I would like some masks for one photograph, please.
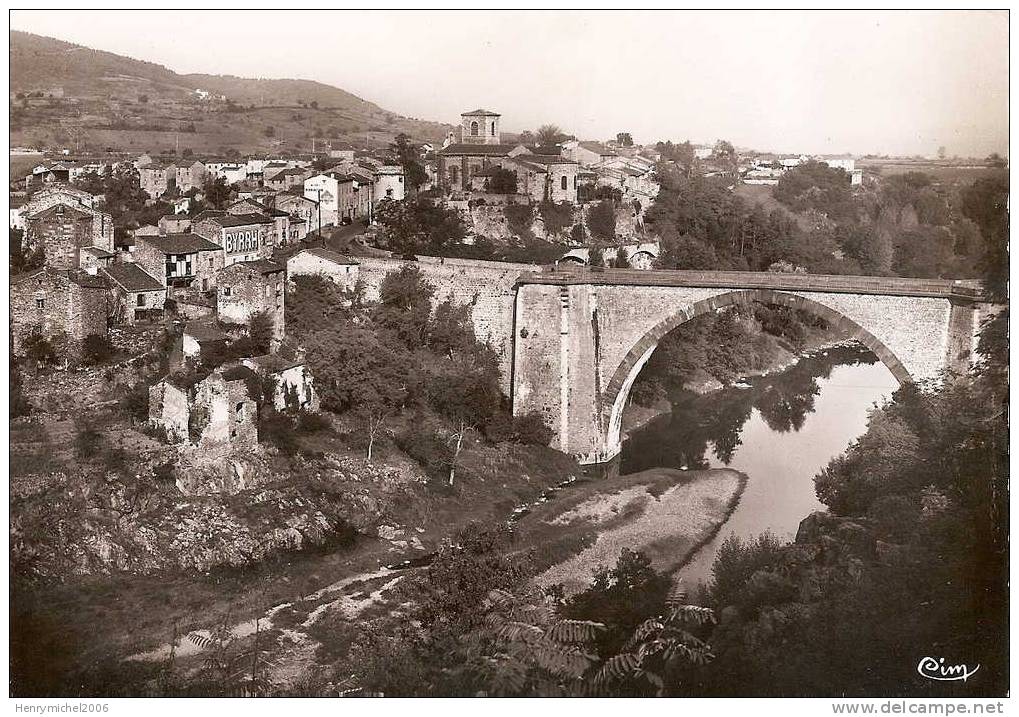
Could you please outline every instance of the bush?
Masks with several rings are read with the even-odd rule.
[[[397,445],[423,468],[429,477],[444,483],[448,476],[449,466],[452,459],[452,451],[450,446],[438,432],[435,423],[421,420],[411,421],[410,428],[396,436]]]
[[[143,382],[139,382],[128,389],[124,396],[120,401],[120,405],[127,415],[134,420],[143,421],[147,420],[148,416],[148,403],[149,395],[148,386]]]
[[[548,446],[553,437],[553,432],[545,423],[544,418],[540,412],[535,411],[514,417],[512,423],[515,442],[534,445]]]
[[[51,365],[57,363],[58,357],[56,349],[53,342],[38,331],[33,331],[24,341],[23,346],[26,356],[29,360],[41,365]]]
[[[554,202],[545,200],[540,203],[538,209],[543,222],[546,233],[552,235],[559,235],[563,233],[565,229],[573,224],[573,205],[569,202],[565,202],[558,204]]]
[[[269,443],[277,448],[282,455],[293,456],[299,451],[300,446],[294,434],[294,422],[285,415],[270,411],[264,418],[260,418],[258,425],[258,437],[260,441]]]
[[[82,363],[87,366],[94,366],[99,365],[108,361],[112,358],[114,351],[112,344],[107,337],[97,334],[91,334],[85,338],[82,347]]]
[[[302,434],[309,434],[323,431],[331,428],[332,424],[323,414],[311,412],[302,412],[299,417],[298,422],[298,431]]]
[[[596,238],[611,240],[615,238],[616,220],[613,204],[610,200],[603,200],[597,204],[593,205],[589,211],[587,217],[587,224],[592,236]]]
[[[534,217],[533,208],[527,204],[515,204],[504,207],[504,213],[510,231],[515,235],[525,239],[533,239],[535,238],[531,229],[531,225]]]

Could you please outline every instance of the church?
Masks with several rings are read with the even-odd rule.
[[[565,158],[534,155],[528,147],[519,143],[502,143],[499,125],[501,115],[482,108],[461,114],[460,141],[456,143],[454,132],[450,132],[442,149],[437,152],[436,177],[442,195],[469,193],[472,188],[472,177],[496,167],[502,167],[515,172],[518,180],[518,193],[529,195],[535,200],[550,199],[554,201],[576,201],[576,162]]]

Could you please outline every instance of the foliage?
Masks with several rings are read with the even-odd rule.
[[[206,204],[215,209],[222,209],[230,202],[233,195],[233,190],[227,182],[225,178],[221,176],[213,177],[209,176],[204,183],[202,187],[202,192]]]
[[[382,230],[382,236],[387,247],[399,255],[412,255],[416,253],[438,254],[450,247],[462,242],[466,234],[466,228],[458,211],[444,206],[426,197],[419,195],[400,201],[385,199],[380,201],[375,211],[375,218]]]
[[[615,238],[616,220],[614,207],[611,201],[603,200],[593,205],[592,205],[587,214],[587,227],[593,237],[597,239],[606,240],[611,240]]]
[[[9,357],[9,418],[12,419],[22,416],[27,415],[31,412],[31,406],[24,394],[22,385],[23,379],[17,358],[12,353]]]
[[[605,267],[604,251],[601,247],[593,246],[589,248],[588,257],[588,265],[593,268],[601,268]]]
[[[274,322],[272,316],[266,311],[260,311],[251,315],[248,326],[248,337],[252,344],[252,352],[257,355],[263,355],[269,353],[274,335]]]
[[[513,235],[528,239],[533,238],[533,233],[531,227],[534,217],[533,207],[529,204],[511,204],[504,207],[504,212],[509,230]]]
[[[395,156],[398,162],[403,169],[406,185],[416,191],[428,180],[424,165],[420,162],[420,148],[411,143],[411,138],[405,133],[399,133],[390,145],[390,150]]]
[[[44,247],[40,245],[29,251],[24,242],[24,232],[20,229],[11,228],[9,234],[10,272],[12,276],[42,267],[45,262]]]
[[[387,273],[380,285],[380,299],[372,317],[379,326],[393,332],[411,349],[424,345],[428,329],[428,321],[431,314],[431,299],[435,289],[427,282],[419,269],[412,265],[405,265],[399,271]]]
[[[518,181],[516,173],[511,170],[500,167],[494,167],[491,172],[485,183],[485,188],[487,192],[494,194],[515,194],[517,191],[517,183]]]
[[[542,124],[534,133],[537,146],[552,146],[558,143],[564,136],[563,132],[560,127],[554,124]]]
[[[94,366],[99,365],[108,361],[113,357],[114,349],[109,339],[105,336],[97,334],[91,334],[84,339],[82,346],[82,363],[87,366]]]
[[[27,359],[38,365],[51,365],[56,364],[59,358],[56,342],[42,333],[41,328],[34,328],[24,340],[22,348]]]
[[[632,264],[624,246],[618,246],[615,257],[613,262],[614,268],[627,269],[632,268]]]
[[[538,210],[547,234],[557,236],[561,235],[567,228],[574,226],[573,211],[573,205],[569,202],[556,203],[545,199],[538,206]]]

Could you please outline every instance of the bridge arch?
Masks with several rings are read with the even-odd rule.
[[[913,379],[902,363],[888,347],[871,333],[843,314],[821,303],[799,295],[770,289],[749,289],[732,291],[704,299],[679,309],[644,334],[628,352],[614,372],[605,389],[603,406],[607,407],[608,414],[604,423],[606,432],[604,449],[607,456],[618,454],[621,443],[622,413],[632,385],[662,339],[679,326],[697,317],[727,306],[755,302],[784,306],[801,310],[814,314],[861,343],[878,357],[900,384],[910,383]]]

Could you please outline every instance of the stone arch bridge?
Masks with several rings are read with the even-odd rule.
[[[417,265],[436,288],[435,300],[451,299],[471,305],[476,332],[500,352],[504,387],[516,414],[540,411],[556,435],[553,446],[576,456],[581,463],[604,462],[619,454],[622,411],[636,377],[666,333],[695,317],[731,304],[755,301],[792,307],[814,313],[865,345],[885,364],[900,383],[936,379],[946,371],[966,371],[973,356],[981,314],[986,310],[976,281],[739,272],[562,269],[537,271],[529,265],[419,257]],[[382,276],[403,262],[372,259],[361,261],[370,299]]]

